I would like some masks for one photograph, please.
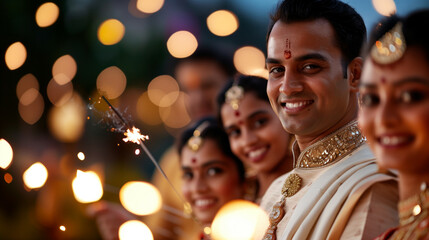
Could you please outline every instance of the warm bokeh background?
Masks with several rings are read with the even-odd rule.
[[[75,200],[71,184],[77,170],[94,171],[101,179],[104,190],[103,199],[119,201],[119,189],[127,182],[135,180],[149,181],[155,167],[136,144],[122,142],[122,134],[111,131],[112,125],[101,118],[107,108],[105,103],[97,103],[100,91],[130,120],[150,138],[146,144],[157,160],[166,148],[173,143],[173,137],[190,119],[183,110],[183,102],[187,95],[180,92],[175,81],[171,76],[174,59],[191,55],[197,46],[208,46],[228,52],[236,56],[235,62],[237,69],[243,73],[265,75],[263,64],[265,52],[265,35],[269,14],[276,4],[276,0],[122,0],[64,0],[51,3],[39,0],[2,0],[0,4],[0,47],[2,58],[0,65],[0,140],[0,184],[0,239],[98,239],[99,235],[93,221],[85,216],[85,204]],[[348,0],[350,4],[362,15],[369,29],[382,14],[388,14],[395,8],[399,14],[405,14],[413,10],[429,6],[428,0],[397,1],[395,6],[394,0]],[[41,162],[26,173],[34,187],[23,180],[24,172],[36,162]],[[11,148],[13,152],[13,161],[9,164]]]

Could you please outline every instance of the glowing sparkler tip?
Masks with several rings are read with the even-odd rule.
[[[123,134],[127,137],[122,139],[124,140],[122,141],[126,142],[130,141],[131,142],[138,144],[141,142],[139,141],[144,141],[149,139],[148,135],[143,135],[140,133],[140,129],[137,128],[133,126],[132,129],[133,130],[128,129],[126,130],[128,131]]]

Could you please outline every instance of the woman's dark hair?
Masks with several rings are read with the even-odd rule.
[[[381,38],[395,26],[398,22],[402,22],[402,30],[405,40],[406,46],[408,47],[415,46],[421,48],[424,52],[428,61],[429,61],[429,31],[426,30],[429,25],[429,9],[425,9],[411,13],[405,17],[402,18],[396,15],[384,18],[377,24],[373,27],[370,36],[368,44],[365,48],[363,55],[367,55],[370,51],[372,46]]]
[[[358,57],[366,39],[366,28],[362,17],[349,5],[339,0],[283,0],[278,6],[275,11],[271,16],[271,20],[268,29],[266,38],[267,42],[273,27],[277,21],[281,21],[285,23],[289,23],[309,21],[319,19],[324,19],[328,21],[333,28],[335,33],[335,42],[341,51],[344,76],[346,77],[347,73],[346,69],[348,65],[354,58]]]
[[[249,93],[253,93],[258,99],[269,102],[269,98],[268,98],[266,90],[267,86],[267,80],[263,78],[255,76],[239,75],[235,80],[231,80],[227,82],[220,92],[217,97],[218,115],[218,119],[221,124],[223,124],[221,120],[221,110],[222,106],[225,102],[225,97],[226,93],[232,86],[235,82],[237,85],[242,87],[244,91],[244,94]]]
[[[222,127],[218,123],[214,117],[206,117],[201,119],[194,124],[189,128],[184,131],[178,139],[177,146],[179,155],[181,155],[183,148],[187,146],[188,140],[192,137],[194,132],[199,126],[205,122],[209,125],[201,132],[200,136],[203,140],[204,145],[204,140],[208,139],[213,140],[224,155],[230,157],[234,162],[236,166],[238,171],[239,179],[243,182],[245,178],[245,169],[243,164],[241,160],[236,156],[232,152],[230,146],[228,137],[226,133]]]

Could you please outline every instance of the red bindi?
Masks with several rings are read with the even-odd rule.
[[[235,110],[234,113],[235,116],[238,117],[240,116],[240,112],[237,110]]]
[[[384,77],[381,78],[381,83],[384,84],[386,83],[386,78]]]
[[[192,164],[193,163],[196,163],[197,159],[195,157],[191,159]]]
[[[290,59],[292,55],[290,45],[291,45],[289,39],[286,39],[284,54],[284,58],[286,59]]]

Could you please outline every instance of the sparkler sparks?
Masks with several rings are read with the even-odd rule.
[[[133,126],[132,129],[133,130],[127,129],[127,131],[123,134],[127,137],[122,139],[124,140],[122,141],[127,142],[129,141],[137,144],[141,143],[139,142],[141,141],[148,140],[149,138],[149,136],[147,135],[143,135],[140,133],[140,129],[137,128]]]

